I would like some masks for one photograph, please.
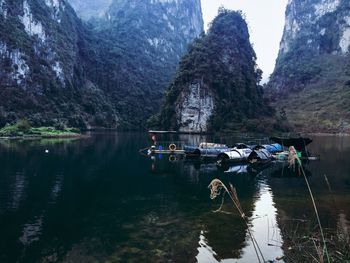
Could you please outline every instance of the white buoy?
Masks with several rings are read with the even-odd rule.
[[[45,153],[49,153],[49,150],[47,149],[46,148]]]

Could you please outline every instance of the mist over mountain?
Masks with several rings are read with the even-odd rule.
[[[69,2],[76,11],[79,17],[86,21],[93,18],[102,18],[105,16],[106,12],[110,6],[112,4],[113,0],[69,0]]]

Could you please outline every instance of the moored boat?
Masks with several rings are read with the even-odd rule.
[[[305,151],[306,146],[310,144],[312,141],[312,139],[308,138],[300,137],[290,138],[274,137],[270,137],[271,140],[283,146],[283,147],[287,147],[294,146],[294,147],[297,151],[301,151],[301,152]]]
[[[263,145],[251,146],[245,144],[239,143],[241,144],[236,144],[234,148],[229,151],[218,154],[218,163],[239,162],[244,162],[248,161],[251,163],[263,163],[270,162],[273,158],[272,154],[277,152],[282,151],[282,146],[278,144],[272,144],[268,145],[268,144]]]
[[[235,147],[228,151],[221,153],[217,156],[218,162],[219,165],[223,163],[234,162],[246,162],[249,156],[252,152],[253,150],[249,148],[244,148],[240,149]]]
[[[227,145],[223,144],[212,143],[202,142],[198,147],[194,146],[189,146],[185,145],[184,148],[185,153],[187,157],[217,157],[220,153],[224,152],[229,151],[230,148]]]
[[[282,145],[278,143],[273,143],[275,144],[265,144],[259,145],[260,148],[265,149],[270,153],[272,154],[283,151],[283,149]]]
[[[271,153],[263,146],[256,146],[247,159],[248,161],[249,162],[254,165],[257,164],[262,164],[267,163],[272,161],[273,157]]]

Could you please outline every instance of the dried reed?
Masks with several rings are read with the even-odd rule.
[[[257,257],[259,262],[265,262],[265,260],[260,248],[255,238],[252,233],[250,226],[250,225],[241,206],[236,190],[233,186],[234,185],[230,184],[230,190],[226,187],[224,183],[218,179],[214,179],[209,185],[208,187],[211,191],[210,196],[211,199],[214,199],[219,196],[223,193],[223,199],[226,192],[227,193],[232,201],[235,207],[238,211],[245,223],[247,227],[248,233],[252,241],[253,246]],[[217,211],[214,212],[220,211],[223,205],[223,200],[220,207]]]
[[[297,154],[297,152],[293,146],[289,146],[289,153],[288,160],[290,167],[296,168],[295,167],[296,162],[298,165],[299,170],[302,174],[304,178],[310,195],[313,206],[316,216],[322,239],[323,245],[323,251],[324,252],[320,253],[319,249],[316,249],[318,256],[319,254],[320,262],[323,262],[323,254],[325,254],[327,258],[327,262],[330,263],[330,260],[326,243],[323,230],[319,216],[318,211],[312,191],[305,173],[303,169],[301,161]]]

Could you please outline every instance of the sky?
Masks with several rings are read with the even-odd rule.
[[[257,63],[259,68],[263,70],[263,83],[267,81],[274,68],[279,48],[279,44],[283,34],[285,9],[287,4],[287,0],[201,0],[202,4],[202,9],[204,20],[205,29],[207,29],[207,25],[214,19],[217,14],[218,8],[221,6],[231,10],[242,10],[246,17],[249,29],[251,42],[257,55]]]

